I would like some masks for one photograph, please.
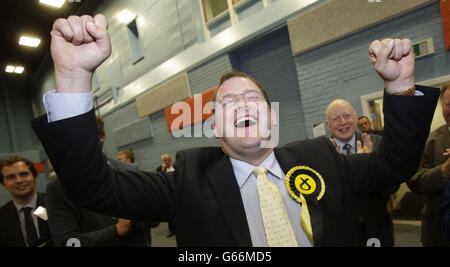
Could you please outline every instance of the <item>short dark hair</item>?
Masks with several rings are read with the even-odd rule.
[[[249,75],[245,73],[237,71],[230,71],[222,76],[213,97],[213,101],[216,102],[216,100],[219,89],[224,82],[229,79],[235,77],[243,77],[247,78],[256,84],[261,91],[263,95],[264,98],[269,106],[269,108],[271,108],[271,104],[269,98],[265,89],[264,88],[256,79]]]
[[[364,118],[365,118],[369,121],[371,120],[366,116],[362,115],[364,116],[360,116],[358,119],[358,121]]]
[[[100,116],[96,115],[96,119],[98,130],[99,136],[101,137],[105,137],[104,122],[103,118]]]
[[[127,159],[128,157],[131,161],[131,163],[134,163],[135,159],[135,155],[133,151],[130,149],[128,150],[123,150],[118,152],[118,154],[124,154]]]
[[[17,155],[9,157],[5,158],[4,158],[0,160],[0,183],[3,184],[4,184],[4,177],[2,171],[3,167],[8,166],[10,166],[18,162],[23,162],[28,166],[30,171],[33,175],[33,177],[37,177],[38,175],[38,173],[35,167],[34,162],[26,158]]]
[[[441,101],[442,100],[443,96],[446,91],[446,90],[450,88],[450,82],[442,86],[440,96]]]

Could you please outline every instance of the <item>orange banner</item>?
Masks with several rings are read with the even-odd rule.
[[[168,130],[170,132],[176,130],[182,129],[189,126],[206,120],[212,116],[211,106],[205,106],[211,102],[215,92],[216,88],[206,91],[201,94],[197,94],[193,97],[186,100],[182,102],[175,103],[175,104],[164,109]]]
[[[447,51],[450,50],[450,0],[441,0],[440,3],[441,14],[443,30],[445,43],[445,47]]]

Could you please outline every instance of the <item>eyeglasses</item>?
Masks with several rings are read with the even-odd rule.
[[[222,107],[234,106],[236,104],[238,96],[242,96],[242,97],[245,101],[250,102],[258,101],[263,99],[263,97],[258,91],[254,90],[248,90],[240,94],[228,94],[222,97],[218,98],[218,102],[222,105]]]
[[[16,176],[20,176],[21,178],[25,178],[29,176],[30,174],[31,176],[31,172],[29,172],[23,171],[25,172],[20,172],[16,174],[10,174],[5,176],[6,179],[9,180],[13,180]]]

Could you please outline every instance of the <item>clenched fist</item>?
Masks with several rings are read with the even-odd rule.
[[[385,39],[381,41],[377,40],[373,41],[369,47],[369,59],[374,65],[376,70],[385,83],[387,93],[392,94],[398,94],[406,91],[414,86],[414,67],[415,61],[412,49],[412,42],[408,39]]]
[[[91,91],[92,76],[96,68],[104,62],[111,55],[111,45],[109,35],[107,31],[108,23],[106,18],[100,14],[93,17],[86,15],[80,17],[76,16],[71,16],[66,19],[59,19],[54,22],[51,34],[51,54],[54,62],[57,92],[66,93],[83,93]]]

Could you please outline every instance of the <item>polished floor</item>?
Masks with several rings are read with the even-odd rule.
[[[420,241],[421,229],[421,221],[409,220],[394,220],[394,229],[395,243],[395,247],[423,247]]]

